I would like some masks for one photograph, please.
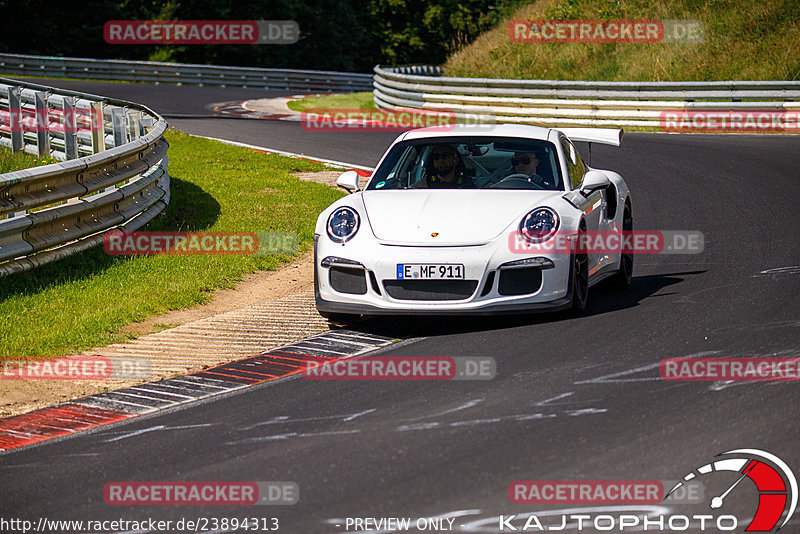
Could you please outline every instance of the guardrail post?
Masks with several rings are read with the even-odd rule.
[[[139,124],[139,130],[140,136],[146,135],[147,131],[147,128],[152,127],[154,123],[153,119],[148,117],[149,118],[144,118],[140,119]]]
[[[112,122],[112,128],[114,140],[114,146],[118,147],[126,143],[125,121],[124,110],[120,108],[114,108],[111,110]]]
[[[19,87],[9,87],[8,93],[11,139],[11,146],[12,152],[18,152],[24,150],[24,145],[22,123],[22,113]]]
[[[105,150],[105,136],[103,110],[103,106],[102,102],[92,102],[90,105],[90,124],[92,139],[92,150],[95,154]]]
[[[128,131],[128,136],[130,140],[134,140],[140,136],[139,126],[139,122],[141,118],[141,112],[135,111],[128,111],[127,117]]]
[[[39,157],[50,157],[50,147],[48,126],[49,118],[47,93],[43,92],[37,92],[34,94],[35,108],[35,115],[37,138],[37,149]]]
[[[78,155],[77,128],[77,118],[75,112],[75,97],[63,97],[63,119],[65,150],[65,155],[67,160],[76,159]]]

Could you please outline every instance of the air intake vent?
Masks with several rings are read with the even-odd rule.
[[[332,288],[336,291],[341,293],[362,295],[367,293],[367,284],[364,270],[360,269],[353,269],[334,266],[329,269],[329,281]]]
[[[531,294],[536,292],[540,289],[542,282],[542,272],[540,268],[535,267],[529,268],[503,269],[500,272],[498,286],[498,293],[502,295],[516,295]]]
[[[432,301],[451,300],[461,300],[466,299],[473,295],[478,285],[478,280],[385,280],[383,284],[388,294],[393,298],[400,300]]]

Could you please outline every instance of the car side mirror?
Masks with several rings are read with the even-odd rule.
[[[580,192],[585,196],[586,196],[599,189],[603,189],[611,185],[609,178],[603,172],[592,170],[586,173],[580,187]]]
[[[349,170],[340,175],[336,181],[336,185],[346,190],[351,193],[359,190],[359,179],[360,177],[357,172],[353,170]]]

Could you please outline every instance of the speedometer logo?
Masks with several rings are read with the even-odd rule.
[[[700,467],[683,477],[668,493],[668,497],[687,482],[717,472],[734,472],[742,474],[735,482],[722,493],[713,497],[708,505],[715,510],[723,507],[726,499],[746,477],[757,486],[759,498],[758,507],[752,520],[746,529],[747,532],[768,532],[773,530],[786,511],[785,518],[777,529],[778,531],[790,520],[796,509],[798,501],[798,485],[795,476],[786,463],[773,454],[758,449],[736,449],[718,455],[717,457],[740,456],[736,458],[722,458]]]

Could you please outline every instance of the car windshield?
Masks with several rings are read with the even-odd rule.
[[[366,190],[414,189],[425,188],[474,189],[563,190],[563,182],[559,168],[557,153],[553,144],[547,141],[513,138],[441,138],[406,141],[395,145],[375,173]]]

